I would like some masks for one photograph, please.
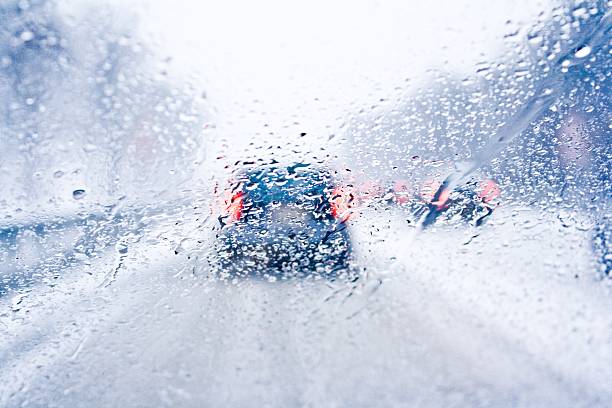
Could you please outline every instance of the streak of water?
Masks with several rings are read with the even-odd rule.
[[[516,114],[500,127],[498,131],[490,137],[484,148],[476,154],[473,160],[457,167],[455,171],[448,175],[433,197],[432,202],[438,202],[442,194],[447,191],[452,191],[465,182],[472,173],[493,159],[532,123],[553,105],[560,95],[566,78],[565,72],[571,67],[575,67],[583,64],[587,56],[595,53],[606,44],[612,24],[612,11],[608,11],[591,30],[587,31],[577,43],[577,45],[555,59],[551,73],[536,89],[533,96],[526,102]],[[426,228],[434,222],[442,211],[440,207],[431,205],[418,224],[421,230]]]

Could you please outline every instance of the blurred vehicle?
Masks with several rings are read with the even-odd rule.
[[[421,201],[425,204],[420,211],[423,215],[421,226],[424,228],[432,224],[441,216],[447,219],[458,218],[475,226],[481,226],[493,212],[499,203],[498,200],[501,192],[496,182],[492,180],[485,180],[479,184],[472,182],[453,190],[450,189],[442,183],[436,182],[427,183],[421,190]]]
[[[303,276],[315,273],[327,277],[335,277],[341,271],[346,270],[351,247],[347,227],[349,200],[343,192],[341,186],[336,185],[329,171],[306,163],[297,163],[286,167],[275,165],[259,167],[239,174],[222,196],[222,212],[218,217],[220,228],[217,238],[217,251],[222,272],[234,275],[258,275],[269,278]]]
[[[489,178],[480,182],[472,181],[452,190],[437,180],[427,179],[417,187],[405,180],[397,180],[387,184],[386,188],[377,187],[375,193],[370,193],[369,197],[377,196],[390,205],[395,205],[405,208],[422,221],[421,226],[426,227],[432,224],[441,217],[447,220],[458,219],[476,226],[482,225],[498,205],[501,191],[497,183]]]

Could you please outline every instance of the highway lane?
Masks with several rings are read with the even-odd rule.
[[[211,277],[206,260],[208,241],[175,253],[177,239],[201,232],[199,224],[160,224],[131,247],[118,274],[109,282],[119,256],[112,248],[89,265],[74,266],[53,286],[33,286],[24,296],[2,299],[0,318],[0,405],[12,407],[28,402],[30,406],[231,406],[269,405],[344,406],[396,405],[401,406],[604,406],[612,394],[610,385],[612,326],[608,286],[589,274],[592,258],[586,234],[576,229],[569,231],[556,220],[527,209],[503,209],[485,227],[478,229],[439,226],[416,236],[401,211],[366,211],[352,222],[357,264],[365,269],[363,278],[355,283],[308,280],[272,283],[259,281],[220,282]]]

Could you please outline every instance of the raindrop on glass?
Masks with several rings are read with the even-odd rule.
[[[78,200],[83,198],[85,196],[86,192],[84,189],[75,189],[72,194],[74,199]]]
[[[591,52],[591,48],[588,46],[584,46],[580,48],[574,54],[576,58],[584,58],[588,56]]]

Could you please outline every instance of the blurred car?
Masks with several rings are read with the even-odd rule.
[[[483,225],[499,204],[498,200],[501,193],[500,189],[495,181],[488,179],[480,183],[472,182],[468,183],[453,190],[438,182],[433,182],[425,185],[421,192],[421,200],[425,205],[423,209],[424,214],[422,219],[421,226],[425,228],[432,224],[440,217],[447,219],[457,218],[477,227]]]
[[[472,181],[454,189],[449,188],[438,180],[427,179],[417,187],[405,180],[396,180],[388,184],[385,189],[379,189],[379,197],[388,204],[406,208],[418,218],[421,218],[421,226],[426,227],[433,224],[437,220],[441,218],[446,220],[457,219],[475,226],[479,226],[483,224],[499,204],[499,199],[501,191],[498,185],[494,180],[486,179],[480,182]]]
[[[335,277],[341,271],[346,270],[351,249],[349,233],[347,227],[349,200],[343,192],[342,187],[336,184],[328,170],[306,163],[298,163],[287,166],[271,165],[254,168],[239,174],[221,195],[221,212],[218,217],[219,229],[216,248],[222,273],[241,276],[253,275],[271,278],[301,276],[316,274],[327,277]]]

